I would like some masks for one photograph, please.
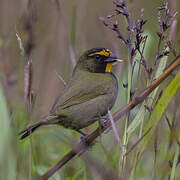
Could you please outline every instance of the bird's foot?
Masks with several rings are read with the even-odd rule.
[[[88,135],[88,134],[80,130],[77,130],[77,132],[78,132],[83,136],[80,137],[81,141],[81,143],[86,144],[84,145],[88,146],[88,150],[91,151],[92,149],[92,145],[90,145],[86,142],[86,138]]]
[[[107,126],[107,122],[109,118],[109,117],[107,114],[106,116],[102,116],[101,119],[102,119],[101,124],[102,127],[107,127],[105,131],[103,132],[106,134],[111,130],[111,126]]]
[[[108,116],[106,115],[104,116],[102,116],[94,118],[95,121],[100,120],[107,120],[108,118]]]

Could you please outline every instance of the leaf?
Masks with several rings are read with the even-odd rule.
[[[146,110],[144,106],[146,104],[144,103],[142,104],[140,109],[131,123],[128,127],[127,132],[129,135],[129,137],[132,133],[140,124],[144,119]]]
[[[142,141],[140,144],[141,148],[140,149],[140,153],[143,153],[153,134],[153,133],[157,126],[160,120],[168,105],[171,100],[172,99],[179,88],[180,86],[180,71],[175,77],[164,91],[162,95],[154,109],[150,117],[150,118],[146,124],[144,128],[143,132],[145,132],[150,128],[152,127],[152,129]]]
[[[160,61],[158,67],[158,68],[155,74],[154,79],[157,79],[163,72],[166,66],[167,60],[168,60],[168,56],[164,56]],[[153,105],[153,102],[156,96],[157,92],[159,88],[158,86],[151,94],[148,99],[148,101],[147,106],[150,107]],[[166,49],[169,50],[169,49],[170,48]]]
[[[146,106],[151,107],[153,104],[153,102],[157,94],[159,87],[157,87],[151,94],[148,98],[147,103],[144,102],[141,106],[140,109],[133,120],[129,126],[127,130],[128,136],[129,138],[132,134],[134,130],[135,131],[138,126],[139,126],[141,122],[143,122],[146,115],[146,110],[145,105],[148,105]],[[156,79],[162,74],[165,67],[166,67],[166,63],[168,58],[167,56],[164,56],[159,63],[158,68],[155,74],[154,79]]]
[[[0,133],[1,131],[0,140],[0,147],[1,145],[0,152],[0,179],[4,179],[8,180],[15,179],[16,177],[16,161],[15,156],[12,145],[13,145],[12,132],[13,130],[10,125],[10,120],[7,105],[6,100],[3,93],[2,88],[0,83]]]
[[[178,158],[180,151],[179,152],[179,147],[180,146],[176,145],[176,149],[174,157],[173,164],[170,177],[170,180],[173,180],[175,176],[176,167],[177,167]]]

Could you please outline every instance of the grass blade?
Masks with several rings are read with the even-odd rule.
[[[0,140],[0,168],[0,179],[9,180],[16,179],[16,166],[15,155],[13,151],[15,149],[11,146],[13,145],[12,134],[13,130],[11,127],[9,115],[6,100],[0,83],[0,116],[1,114],[0,123],[0,133],[1,131]]]
[[[150,118],[146,124],[144,128],[144,132],[146,132],[151,126],[152,128],[152,129],[149,133],[143,140],[141,143],[141,153],[143,153],[153,134],[153,133],[157,126],[160,120],[168,105],[171,100],[172,99],[179,88],[180,86],[180,71],[175,77],[164,91],[162,95],[154,109],[154,110],[151,115]]]

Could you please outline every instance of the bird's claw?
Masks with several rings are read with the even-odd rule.
[[[107,120],[110,118],[107,116],[104,116],[100,117],[104,120],[101,121],[101,126],[103,127],[107,127],[105,131],[104,132],[106,135],[111,129],[111,127],[109,126],[107,126]]]
[[[91,151],[92,149],[92,145],[90,145],[86,142],[86,138],[88,135],[88,134],[80,130],[77,130],[77,132],[78,132],[83,136],[80,137],[81,143],[86,144],[84,145],[88,146],[88,150]]]
[[[92,147],[93,145],[92,144],[88,144],[86,140],[86,137],[89,135],[87,134],[85,135],[84,135],[80,137],[81,141],[81,143],[82,143],[87,146],[88,151],[92,151]]]

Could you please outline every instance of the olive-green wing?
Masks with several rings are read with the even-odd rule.
[[[72,83],[70,86],[65,89],[63,93],[59,97],[54,108],[54,112],[55,111],[60,108],[60,109],[64,109],[74,105],[80,104],[91,100],[99,96],[106,94],[101,88],[102,87],[97,86],[95,87],[85,83],[82,84],[77,82],[76,83]]]
[[[53,112],[57,110],[58,109],[63,109],[68,107],[86,102],[106,94],[112,93],[114,84],[116,84],[116,80],[111,74],[107,74],[95,73],[87,74],[87,72],[81,72],[75,76],[71,79],[62,93],[56,100],[54,104],[51,112]]]
[[[91,100],[98,97],[99,96],[103,95],[104,94],[99,94],[99,95],[91,93],[85,94],[80,94],[82,93],[78,94],[77,94],[72,97],[68,98],[67,100],[63,102],[64,103],[57,106],[58,107],[59,107],[63,109],[67,108],[74,105],[81,104],[83,103]]]

